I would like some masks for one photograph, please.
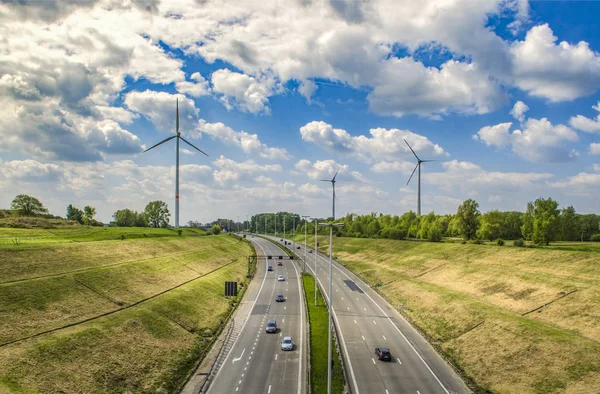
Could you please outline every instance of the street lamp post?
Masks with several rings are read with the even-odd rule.
[[[284,242],[286,242],[285,229],[286,231],[285,220],[287,215],[285,215],[283,216],[283,220],[284,230],[283,228],[284,234],[284,238],[283,236]]]
[[[329,307],[328,342],[328,389],[327,393],[331,394],[332,374],[332,331],[332,316],[333,304],[332,285],[333,281],[332,270],[332,251],[333,227],[341,227],[344,225],[341,223],[323,223],[318,225],[330,228],[330,237],[329,260],[330,267],[329,272],[329,289],[328,293],[329,297]]]
[[[317,306],[317,256],[318,252],[317,245],[317,229],[318,225],[317,218],[315,218],[315,247],[314,254],[315,259],[314,264],[315,284],[315,292],[314,296],[315,300],[315,306]]]
[[[307,249],[307,223],[306,218],[308,218],[310,217],[306,215],[301,217],[304,218],[305,234],[304,252],[305,251],[303,270],[303,274],[305,274],[306,267]]]

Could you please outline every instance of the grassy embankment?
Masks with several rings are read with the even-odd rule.
[[[82,226],[62,229],[0,229],[0,366],[0,392],[156,392],[160,387],[170,393],[181,383],[195,363],[210,347],[213,337],[231,310],[234,301],[223,297],[223,281],[230,280],[244,282],[247,271],[247,255],[251,254],[249,244],[228,236],[201,236],[203,231],[187,229],[180,237],[173,229],[118,229],[88,228]],[[20,245],[14,245],[10,240],[19,237]],[[126,234],[126,240],[119,239],[122,233]]]
[[[548,248],[518,248],[514,247],[346,238],[334,238],[334,253],[338,260],[373,286],[382,283],[376,289],[428,336],[430,341],[483,390],[501,393],[600,393],[600,248],[592,244],[558,244]],[[319,238],[321,252],[328,252],[328,237]],[[312,236],[309,244],[315,244]]]
[[[307,302],[310,325],[310,343],[311,347],[310,351],[311,373],[311,392],[316,394],[327,393],[327,379],[328,373],[327,369],[328,331],[328,310],[322,297],[320,291],[318,291],[318,304],[316,307],[311,296]],[[334,350],[334,367],[332,371],[332,393],[343,393],[343,378],[341,361]],[[303,277],[303,282],[305,294],[314,294],[315,288],[315,283],[314,278],[306,273]]]

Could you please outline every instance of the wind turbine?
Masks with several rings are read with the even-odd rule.
[[[175,228],[179,228],[179,152],[180,140],[181,140],[196,150],[208,157],[208,155],[204,152],[192,144],[182,137],[179,128],[179,117],[178,100],[177,98],[176,107],[176,135],[167,138],[153,146],[145,150],[144,153],[149,151],[175,138],[176,138],[176,175],[175,198]]]
[[[417,164],[414,169],[409,178],[406,185],[408,185],[418,167],[418,192],[417,211],[417,215],[420,216],[421,214],[421,163],[428,162],[437,161],[435,160],[421,160],[417,155],[408,142],[404,139],[405,142],[417,160]]]
[[[335,220],[335,189],[336,177],[339,172],[341,168],[340,166],[336,172],[332,179],[330,180],[322,180],[320,181],[327,182],[331,182],[333,190],[333,206],[332,210],[333,220]]]

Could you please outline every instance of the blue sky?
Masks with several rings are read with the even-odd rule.
[[[326,217],[330,204],[330,188],[318,179],[330,177],[341,166],[338,188],[338,214],[378,212],[399,214],[416,207],[416,182],[405,185],[415,163],[403,139],[407,139],[422,158],[438,160],[422,165],[423,212],[452,213],[463,199],[476,198],[482,209],[523,210],[528,200],[550,196],[583,212],[598,212],[595,197],[600,191],[600,2],[473,1],[469,2],[291,2],[287,4],[243,2],[148,1],[71,3],[59,1],[0,5],[3,60],[0,69],[0,206],[8,207],[15,194],[26,193],[39,197],[55,214],[63,214],[67,204],[96,206],[99,220],[108,221],[116,208],[142,209],[149,201],[161,199],[173,206],[174,142],[142,155],[141,151],[174,133],[175,99],[180,101],[183,135],[211,156],[181,152],[181,222],[286,210]]]

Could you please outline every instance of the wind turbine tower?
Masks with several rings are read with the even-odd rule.
[[[320,181],[327,182],[331,182],[333,190],[333,199],[332,197],[333,203],[332,210],[333,220],[335,220],[335,186],[337,174],[338,174],[341,168],[340,166],[336,172],[332,179],[330,180],[322,180]]]
[[[144,151],[144,153],[149,151],[175,138],[176,138],[176,170],[175,193],[175,228],[179,228],[179,166],[180,140],[181,140],[196,150],[208,157],[208,155],[204,152],[192,144],[182,137],[179,128],[180,123],[179,119],[178,98],[176,104],[176,135],[169,137],[149,148]]]
[[[407,186],[418,168],[418,188],[417,209],[417,215],[421,217],[421,163],[428,162],[432,162],[437,160],[421,160],[417,155],[408,142],[404,140],[413,154],[417,158],[417,163],[406,184]]]

